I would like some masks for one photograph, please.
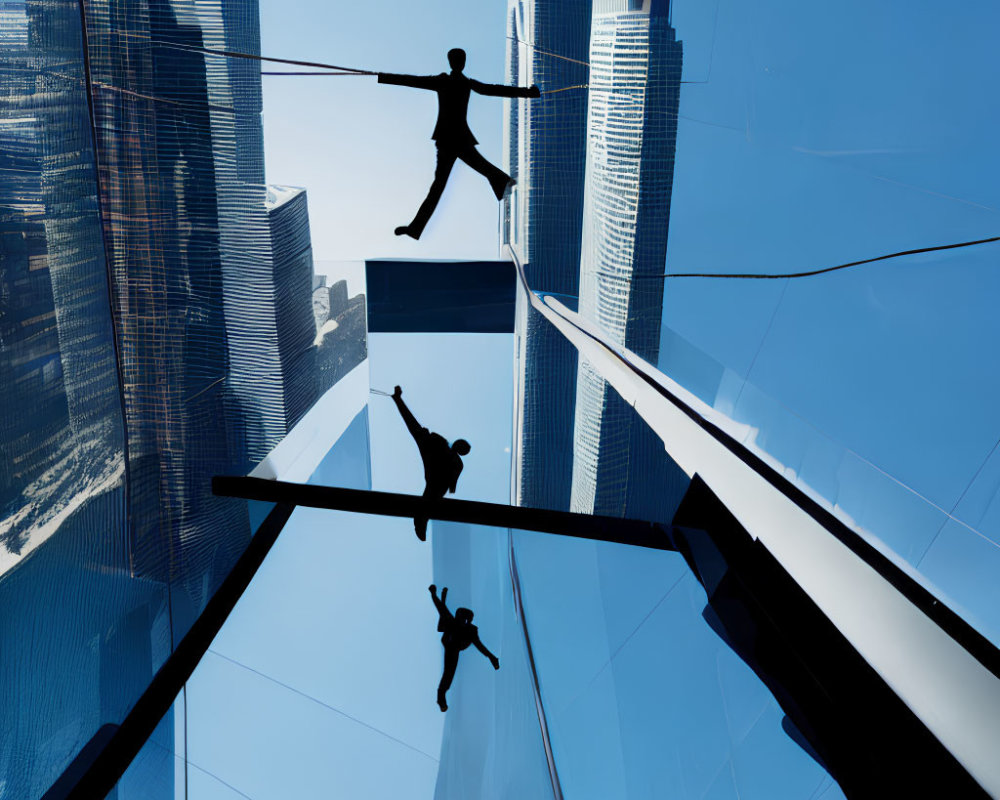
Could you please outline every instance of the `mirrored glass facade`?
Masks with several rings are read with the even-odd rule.
[[[806,280],[767,277],[845,263],[866,246],[871,257],[904,250],[919,239],[911,225],[920,214],[944,241],[989,237],[978,199],[986,195],[964,175],[954,138],[960,128],[973,152],[982,152],[976,111],[963,94],[947,104],[955,118],[924,126],[917,110],[923,91],[886,66],[880,44],[895,36],[902,64],[916,55],[879,21],[845,76],[833,83],[817,79],[822,64],[842,64],[821,14],[786,19],[778,8],[733,11],[723,5],[594,1],[587,33],[567,14],[558,39],[544,24],[558,4],[509,2],[509,75],[552,92],[539,106],[581,89],[588,94],[586,123],[567,113],[563,125],[548,126],[531,102],[513,102],[507,117],[509,165],[530,183],[509,200],[501,237],[521,264],[528,286],[547,303],[579,313],[581,329],[610,349],[646,361],[734,423],[733,436],[922,587],[971,623],[980,639],[992,636],[990,591],[980,582],[978,565],[960,563],[975,549],[991,562],[997,539],[956,511],[963,506],[985,522],[989,479],[996,437],[988,415],[957,424],[958,385],[985,387],[980,362],[943,370],[950,379],[929,389],[913,349],[926,340],[925,353],[966,352],[992,337],[992,314],[976,302],[973,284],[990,278],[971,264],[990,262],[986,249],[950,251]],[[651,434],[651,413],[638,411],[638,394],[605,383],[605,374],[580,354],[574,398],[532,376],[566,342],[525,303],[518,311],[518,403],[515,414],[514,499],[541,506],[534,494],[554,480],[535,471],[568,438],[574,451],[569,505],[557,490],[547,495],[551,507],[669,520],[692,474],[672,461],[670,437]],[[534,185],[568,196],[585,176],[574,217],[581,219],[579,263],[566,265],[579,291],[549,285],[532,244],[537,221],[524,219]],[[813,796],[841,790],[823,778],[808,786],[780,782],[764,790],[732,739],[727,767],[701,784],[687,776],[673,790],[680,796]],[[780,710],[788,700],[769,682],[776,725],[765,726],[779,770],[827,766]],[[531,154],[538,138],[570,141],[585,130],[584,154],[570,179]],[[948,260],[968,266],[950,276],[945,318],[932,335],[920,318]],[[955,189],[936,201],[938,216],[931,224],[928,175],[912,172],[920,151],[947,165],[932,178]],[[588,777],[609,782],[595,796],[646,796],[636,785],[626,789],[628,769],[603,765]],[[638,683],[607,703],[615,712],[599,730],[627,729],[625,710]],[[586,78],[545,86],[543,65],[567,70],[587,60]],[[882,81],[862,109],[848,95],[864,95],[861,63]],[[589,40],[588,55],[572,61],[565,43]],[[907,21],[908,37],[931,23],[921,10]],[[951,20],[962,38],[976,15],[971,10]],[[747,664],[754,664],[726,632],[706,619]],[[903,111],[888,97],[894,89],[914,101]],[[651,72],[663,52],[665,87]],[[564,663],[555,681],[570,681],[573,667]],[[595,759],[561,759],[585,771]],[[708,641],[684,655],[697,661]],[[799,743],[778,756],[778,744]],[[534,23],[547,39],[530,37]],[[905,465],[894,452],[912,452]],[[960,465],[958,479],[944,464]],[[942,425],[925,437],[927,424]]]
[[[244,502],[212,496],[212,475],[245,472],[275,446],[322,392],[316,357],[322,342],[313,308],[313,273],[305,192],[264,186],[259,66],[216,56],[210,50],[260,51],[257,3],[82,3],[44,0],[0,5],[2,179],[0,183],[0,372],[5,398],[0,416],[0,522],[4,641],[0,669],[7,698],[2,710],[4,791],[12,797],[39,797],[52,786],[79,754],[121,723],[192,625],[250,540],[257,519]],[[164,761],[146,755],[118,796],[138,797],[136,786],[160,786],[158,797],[178,792],[172,755]],[[173,716],[168,716],[155,736],[175,749]]]

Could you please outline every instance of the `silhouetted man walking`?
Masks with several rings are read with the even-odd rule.
[[[410,433],[416,442],[423,462],[426,483],[423,497],[443,498],[447,492],[455,493],[458,478],[463,468],[462,457],[470,452],[471,446],[465,439],[457,439],[449,446],[447,440],[439,434],[431,432],[426,428],[421,427],[402,399],[402,390],[400,386],[395,386],[392,398]],[[427,518],[414,518],[414,526],[417,537],[423,542],[426,537]]]
[[[495,670],[499,670],[499,660],[482,643],[479,638],[477,626],[471,624],[474,614],[469,608],[458,608],[453,616],[445,604],[448,588],[443,588],[440,599],[436,593],[436,586],[432,584],[429,588],[433,601],[439,613],[438,631],[442,632],[442,643],[445,649],[443,674],[437,692],[437,702],[442,712],[447,711],[446,693],[450,686],[454,677],[460,652],[473,645],[489,659]]]
[[[488,179],[498,200],[502,199],[508,185],[513,185],[514,179],[489,162],[476,149],[477,141],[466,122],[467,110],[471,90],[483,95],[507,97],[540,97],[538,86],[525,88],[502,85],[485,84],[469,78],[463,74],[466,58],[465,50],[455,48],[448,52],[448,60],[453,72],[430,76],[419,76],[379,73],[377,82],[431,90],[438,93],[439,110],[437,121],[432,137],[437,145],[437,163],[434,179],[427,196],[410,224],[395,228],[395,235],[408,235],[418,240],[440,199],[456,159],[460,159]]]

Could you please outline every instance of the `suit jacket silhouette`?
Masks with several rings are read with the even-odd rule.
[[[470,93],[474,91],[483,95],[505,97],[532,97],[530,88],[503,85],[485,84],[470,78],[461,73],[453,72],[430,76],[420,76],[384,73],[378,73],[378,82],[430,90],[437,92],[439,105],[437,122],[431,137],[441,146],[458,149],[478,144],[468,125],[466,117]]]

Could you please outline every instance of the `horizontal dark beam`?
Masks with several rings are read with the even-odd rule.
[[[667,525],[644,521],[454,499],[436,499],[404,494],[318,486],[239,476],[215,476],[211,487],[216,495],[361,513],[403,517],[419,516],[438,520],[534,531],[662,550],[675,550]]]

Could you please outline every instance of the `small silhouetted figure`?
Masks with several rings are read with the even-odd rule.
[[[402,390],[400,386],[395,386],[392,397],[410,433],[416,442],[424,465],[425,483],[424,497],[442,498],[449,492],[454,493],[463,467],[462,457],[470,452],[471,446],[465,439],[456,439],[450,446],[444,437],[425,428],[421,427],[402,399]],[[416,535],[423,542],[426,538],[427,518],[416,517],[414,521]]]
[[[442,643],[444,647],[444,670],[437,692],[437,702],[442,712],[447,711],[446,693],[450,686],[455,674],[460,652],[473,645],[489,659],[495,670],[499,670],[499,659],[488,650],[479,639],[477,626],[471,624],[474,614],[470,609],[459,607],[453,616],[445,604],[448,588],[443,588],[440,599],[436,593],[436,586],[432,584],[429,588],[433,601],[439,613],[438,631],[442,632]]]
[[[502,85],[485,84],[469,78],[463,74],[466,58],[465,50],[455,48],[446,54],[453,72],[430,76],[419,76],[379,73],[377,82],[431,90],[437,92],[439,105],[438,118],[432,136],[437,146],[437,163],[434,179],[427,196],[410,224],[395,228],[395,235],[408,235],[415,239],[419,239],[442,194],[456,159],[460,159],[487,178],[498,200],[502,199],[507,187],[516,181],[484,158],[476,149],[477,141],[467,124],[467,109],[471,90],[483,95],[506,97],[540,97],[538,86],[527,88]]]

